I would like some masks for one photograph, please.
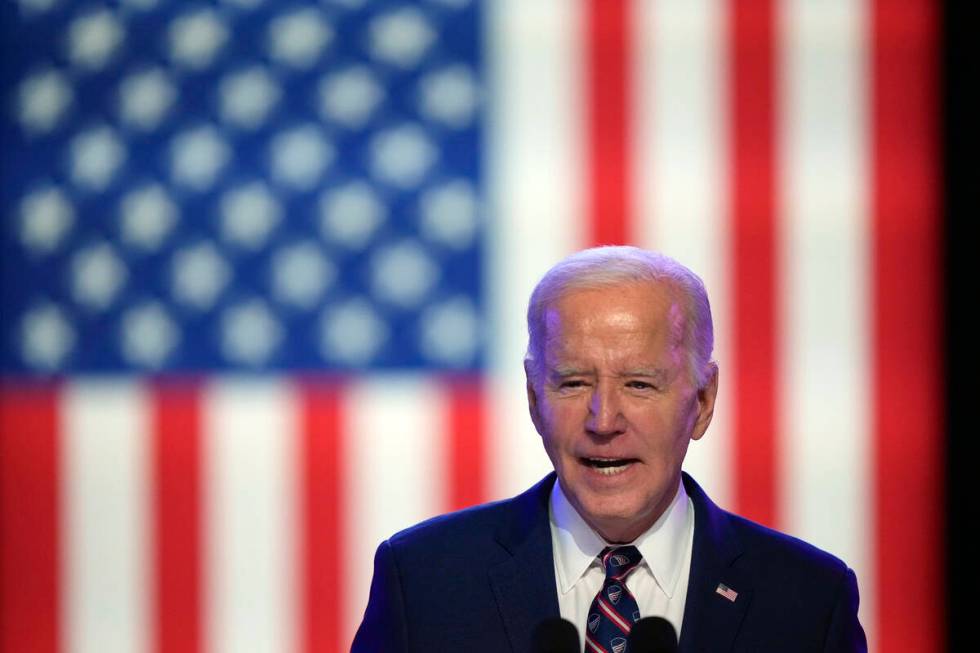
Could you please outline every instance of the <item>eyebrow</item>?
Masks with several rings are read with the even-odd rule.
[[[668,371],[662,368],[638,368],[629,370],[616,375],[620,378],[638,377],[651,378],[662,380],[666,380],[670,377]],[[574,376],[591,376],[594,372],[568,367],[549,369],[549,376],[553,378],[566,378]]]
[[[652,378],[665,383],[670,377],[669,371],[661,368],[639,368],[641,369],[628,370],[619,375],[621,377],[637,377]]]
[[[669,374],[667,370],[659,367],[652,368],[644,368],[633,370],[628,370],[619,375],[621,376],[643,376],[662,377],[666,378]]]

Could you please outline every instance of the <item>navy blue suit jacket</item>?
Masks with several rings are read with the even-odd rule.
[[[368,606],[352,647],[354,653],[383,652],[530,653],[532,629],[544,618],[559,615],[548,511],[549,494],[556,477],[553,473],[526,492],[515,498],[438,517],[399,533],[381,544],[377,551]],[[842,561],[805,543],[723,511],[685,473],[683,482],[696,511],[691,569],[679,648],[681,652],[780,651],[795,652],[866,651],[865,635],[857,619],[858,594],[855,575]],[[734,602],[716,592],[720,582],[738,592]]]

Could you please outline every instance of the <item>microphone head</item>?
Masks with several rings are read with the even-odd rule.
[[[661,617],[644,617],[632,626],[628,641],[628,650],[632,653],[676,653],[678,644],[676,631],[669,621]]]
[[[540,622],[535,628],[533,634],[533,652],[538,653],[581,653],[577,628],[570,621],[557,617],[551,617]]]

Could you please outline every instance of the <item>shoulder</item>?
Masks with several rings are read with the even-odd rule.
[[[773,530],[737,516],[729,515],[732,525],[744,545],[744,552],[734,565],[753,580],[754,594],[751,611],[756,617],[746,621],[746,638],[756,637],[760,650],[810,650],[867,652],[866,637],[858,617],[859,593],[855,574],[841,559],[802,540]]]
[[[836,556],[794,536],[772,529],[731,513],[725,513],[733,529],[744,548],[744,555],[751,561],[757,561],[783,575],[795,572],[802,576],[811,577],[815,574],[819,577],[842,580],[848,571],[847,565]]]
[[[517,497],[484,504],[430,518],[394,534],[386,542],[396,557],[430,557],[437,552],[444,556],[452,556],[458,551],[471,557],[474,551],[486,551],[493,548],[506,548],[514,533],[520,534],[531,530],[534,525],[547,522],[547,499],[554,477],[550,475]]]
[[[822,580],[832,585],[843,582],[849,573],[847,565],[837,557],[801,539],[765,526],[724,510],[715,505],[690,477],[685,477],[685,486],[695,506],[696,522],[695,538],[702,541],[705,548],[712,548],[719,556],[731,560],[735,566],[754,568],[755,576],[763,580],[771,576],[775,582],[784,582],[797,577],[803,586]]]
[[[691,586],[688,597],[690,603],[693,590],[702,608],[710,604],[706,597],[714,597],[719,581],[750,596],[743,606],[749,605],[739,638],[750,645],[745,650],[793,650],[866,651],[866,640],[857,615],[859,597],[855,573],[839,558],[800,539],[774,530],[718,508],[691,478],[685,475],[685,487],[695,506],[694,550],[692,554]]]
[[[507,520],[514,499],[506,499],[436,516],[395,533],[388,540],[390,546],[402,550],[416,548],[430,548],[448,540],[459,542],[460,538],[484,538],[492,535],[499,525]]]

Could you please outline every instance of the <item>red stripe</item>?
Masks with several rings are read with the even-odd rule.
[[[345,453],[341,415],[341,394],[338,386],[327,382],[310,381],[301,388],[301,439],[299,459],[302,506],[302,534],[300,538],[299,577],[302,584],[301,633],[303,644],[300,650],[307,652],[348,650],[351,642],[343,640],[344,610],[347,606],[343,571],[345,531]]]
[[[448,510],[454,510],[477,504],[486,500],[485,475],[485,426],[483,393],[479,380],[473,379],[455,379],[449,383],[447,390],[449,401],[448,457],[449,481]]]
[[[601,611],[605,613],[607,617],[611,621],[622,631],[626,634],[629,634],[630,630],[629,622],[611,606],[601,598],[597,598],[596,601]]]
[[[588,634],[586,637],[586,642],[587,646],[591,647],[594,652],[598,653],[608,653],[605,649],[594,641]]]
[[[202,545],[201,482],[202,460],[200,402],[197,386],[187,382],[165,382],[154,387],[152,411],[152,435],[155,509],[156,633],[156,650],[161,653],[192,653],[202,650]]]
[[[619,575],[615,575],[611,577],[613,579],[617,581],[621,581],[625,579],[633,570],[635,568],[632,568],[624,572]]]
[[[940,345],[941,280],[939,191],[937,5],[926,0],[875,0],[872,10],[873,132],[873,195],[874,363],[874,411],[876,500],[877,594],[879,618],[877,629],[880,651],[945,651],[943,568],[942,454],[943,426]]]
[[[729,3],[732,95],[731,145],[733,280],[734,403],[733,414],[736,512],[772,527],[778,524],[776,494],[779,486],[778,443],[776,430],[778,398],[776,378],[777,358],[777,232],[775,212],[774,154],[775,150],[774,11],[772,0],[733,0]]]
[[[59,457],[57,392],[54,387],[6,387],[0,388],[0,650],[34,653],[55,653],[60,637],[58,613],[59,594],[58,551],[60,538],[58,488]]]
[[[588,0],[586,12],[586,90],[588,149],[587,155],[588,177],[588,219],[591,226],[590,244],[622,244],[629,241],[628,210],[630,196],[628,142],[630,91],[628,81],[630,44],[629,33],[629,3],[625,0]]]

